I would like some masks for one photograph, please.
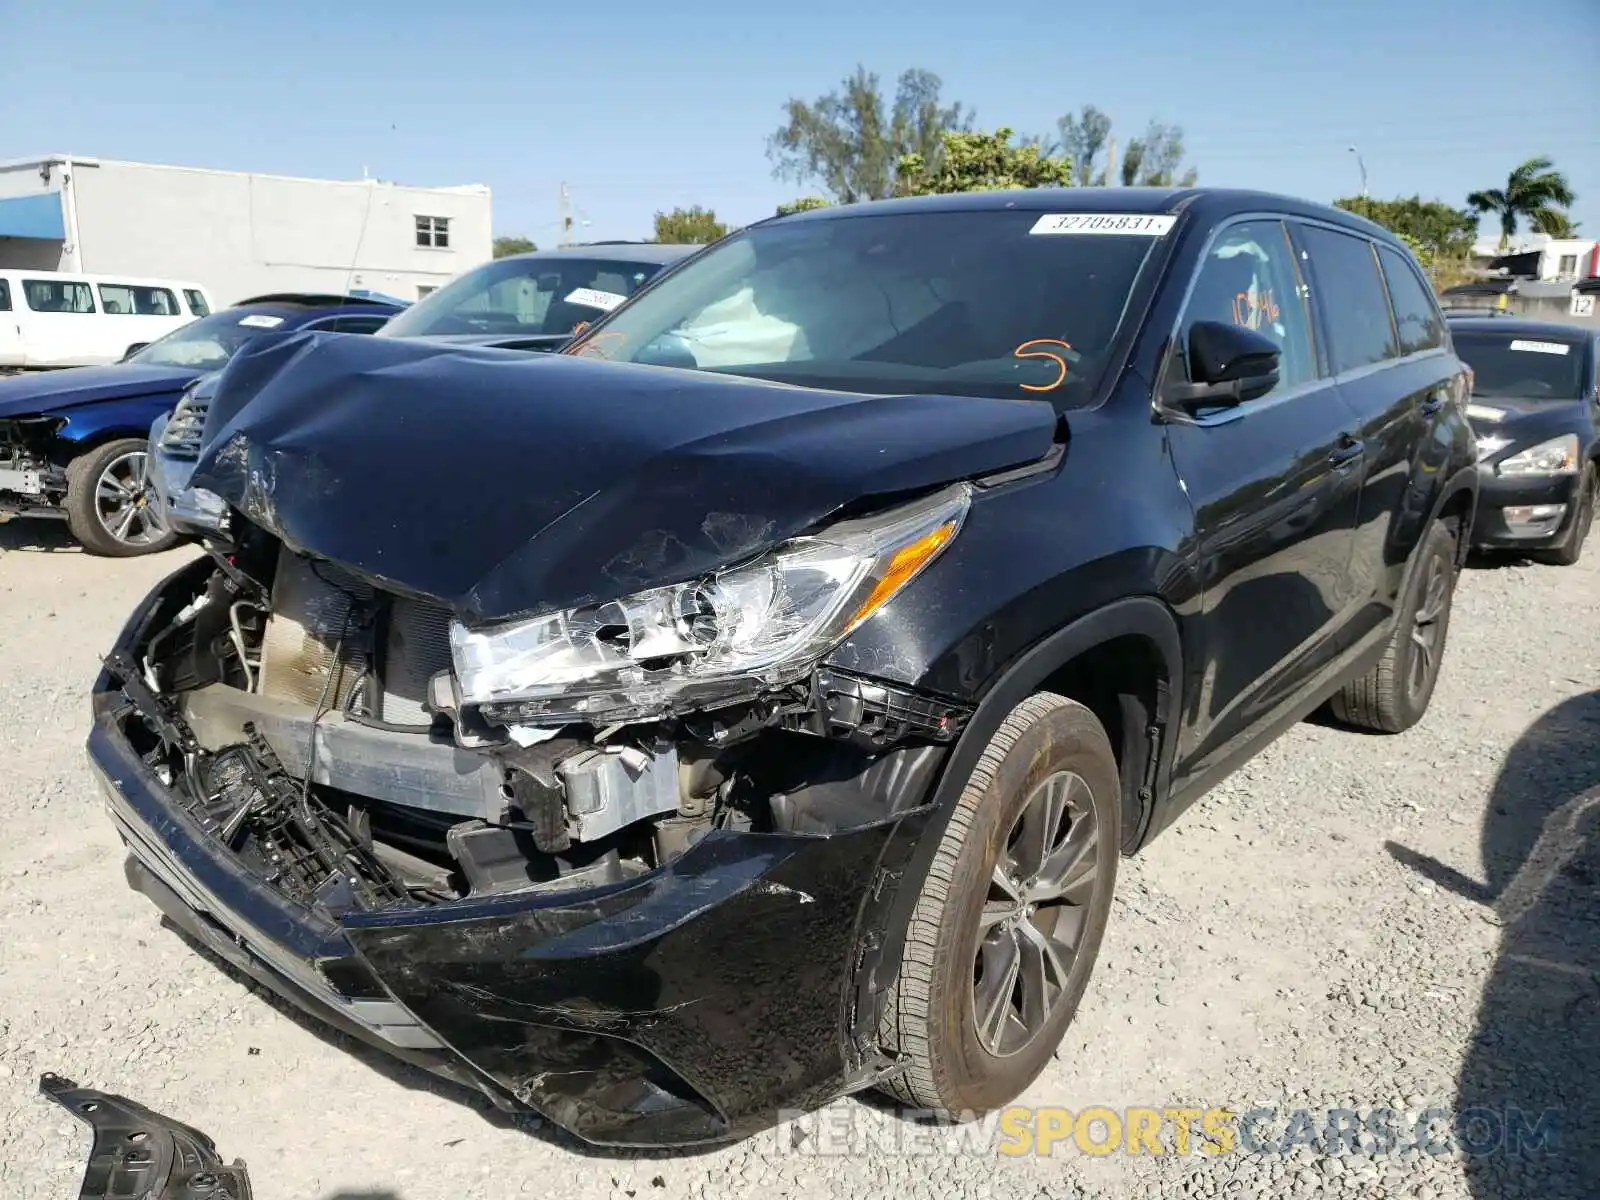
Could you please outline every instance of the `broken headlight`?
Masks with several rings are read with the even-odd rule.
[[[550,613],[522,621],[477,629],[453,622],[450,642],[462,705],[478,705],[483,718],[498,724],[546,725],[648,719],[672,710],[733,701],[805,675],[812,665],[915,578],[956,536],[970,504],[970,486],[963,484],[890,511],[838,523],[814,535],[796,538],[757,558],[678,585],[653,589],[605,603]]]

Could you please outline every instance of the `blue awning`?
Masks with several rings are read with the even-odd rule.
[[[65,240],[66,235],[60,192],[49,192],[25,196],[0,199],[0,237]]]

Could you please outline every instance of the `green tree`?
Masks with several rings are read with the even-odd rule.
[[[512,255],[532,252],[537,249],[535,243],[526,237],[509,235],[494,238],[492,245],[494,258],[498,259]]]
[[[1002,127],[992,133],[953,130],[942,135],[942,152],[931,166],[918,152],[903,156],[897,167],[897,195],[911,196],[1027,188],[1071,186],[1073,177],[1071,160],[1046,154],[1036,142],[1014,143],[1012,129]]]
[[[1425,201],[1416,196],[1381,201],[1364,197],[1345,197],[1334,202],[1337,207],[1375,222],[1403,238],[1413,247],[1424,266],[1466,258],[1470,252],[1477,226],[1477,219],[1471,212],[1453,208],[1440,201]]]
[[[1058,119],[1055,139],[1042,142],[1041,148],[1045,153],[1062,155],[1074,163],[1075,183],[1085,186],[1104,181],[1103,170],[1097,178],[1095,171],[1104,165],[1100,154],[1107,147],[1112,123],[1110,117],[1092,105],[1085,105],[1079,114],[1066,114]]]
[[[916,68],[900,75],[892,105],[882,91],[879,77],[860,66],[839,87],[810,103],[792,97],[785,106],[785,121],[767,140],[775,177],[820,184],[833,200],[844,203],[885,198],[895,193],[898,163],[908,155],[919,154],[924,162],[936,164],[942,149],[941,134],[971,128],[971,114],[959,103],[947,105],[941,101],[942,82],[936,74]]]
[[[1120,162],[1121,183],[1125,186],[1193,186],[1199,176],[1193,166],[1180,173],[1185,152],[1183,131],[1179,126],[1162,124],[1152,119],[1142,137],[1130,139]]]
[[[1540,156],[1527,160],[1511,172],[1504,187],[1470,193],[1466,198],[1467,205],[1478,214],[1497,214],[1500,223],[1502,249],[1515,236],[1520,219],[1528,219],[1531,228],[1540,229],[1566,219],[1566,214],[1561,210],[1572,205],[1575,197],[1565,176],[1554,169],[1551,158]]]
[[[800,212],[808,211],[829,206],[829,201],[822,197],[816,196],[804,196],[793,201],[777,205],[776,216],[784,216]]]
[[[695,206],[690,208],[677,208],[669,212],[657,212],[654,217],[655,241],[662,243],[681,244],[706,244],[725,236],[728,231],[727,226],[717,221],[714,211]]]
[[[1546,209],[1535,214],[1531,221],[1532,230],[1557,238],[1572,238],[1578,236],[1580,223],[1572,222],[1568,214],[1563,211],[1555,209]]]
[[[1191,186],[1198,178],[1195,168],[1183,169],[1184,137],[1182,127],[1151,120],[1142,136],[1129,139],[1115,170],[1123,186]],[[1107,176],[1112,144],[1112,119],[1093,105],[1086,105],[1076,114],[1065,114],[1057,120],[1053,138],[1034,138],[1048,153],[1064,155],[1074,163],[1074,182],[1082,186],[1102,186],[1115,181]]]

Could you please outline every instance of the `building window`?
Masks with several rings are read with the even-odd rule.
[[[1578,257],[1576,254],[1560,256],[1557,274],[1558,279],[1569,279],[1576,278],[1577,272]]]
[[[415,219],[416,229],[416,246],[426,248],[449,248],[449,218],[418,215]]]

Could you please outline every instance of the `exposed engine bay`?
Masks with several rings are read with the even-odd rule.
[[[536,729],[489,720],[494,707],[463,704],[451,656],[451,609],[429,598],[390,592],[333,563],[297,554],[260,528],[241,520],[235,536],[171,580],[136,639],[105,662],[130,703],[123,727],[144,761],[175,791],[191,817],[257,876],[290,898],[334,917],[506,894],[587,888],[622,882],[670,862],[713,830],[825,833],[892,816],[897,797],[922,797],[970,712],[954,702],[823,666],[725,705],[603,726],[579,721]]]
[[[62,422],[59,418],[47,416],[26,416],[12,419],[0,419],[0,514],[30,516],[40,515],[59,516],[58,508],[67,490],[66,469],[49,454],[52,437]]]

